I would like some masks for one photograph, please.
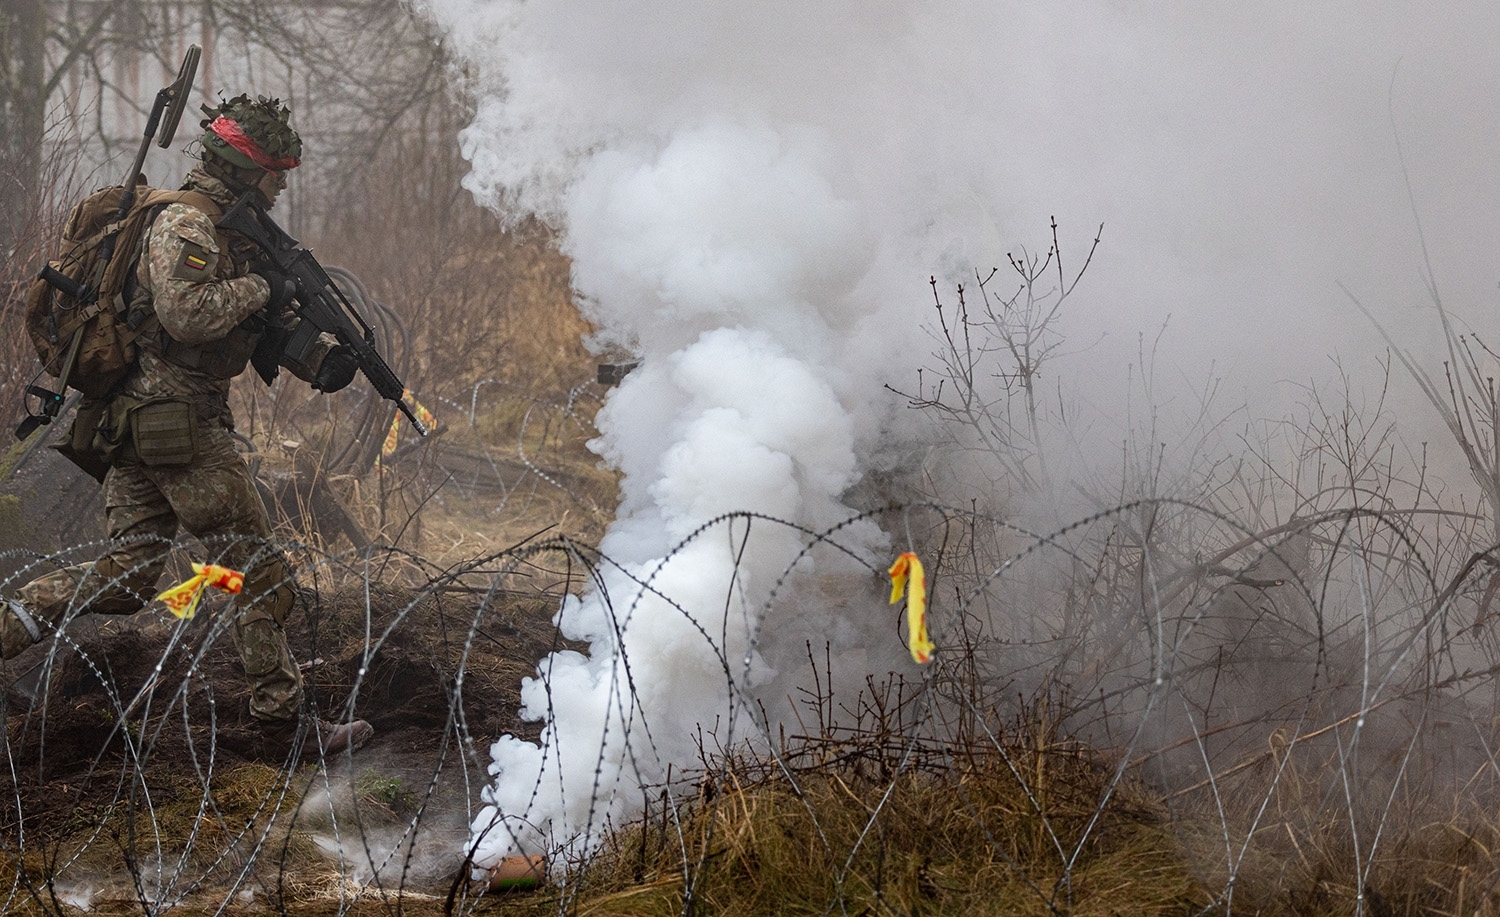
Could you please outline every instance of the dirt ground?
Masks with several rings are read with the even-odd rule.
[[[74,646],[41,645],[5,665],[6,756],[15,788],[0,816],[1,859],[21,858],[19,897],[88,902],[124,898],[143,904],[184,894],[207,905],[239,895],[310,902],[338,891],[341,871],[361,885],[377,873],[393,891],[444,896],[463,869],[463,841],[487,777],[488,746],[504,732],[534,738],[536,726],[518,719],[520,681],[554,645],[551,598],[508,594],[487,602],[480,596],[354,584],[319,598],[307,593],[293,629],[294,653],[303,663],[310,702],[329,719],[343,719],[349,709],[375,726],[376,738],[354,755],[288,769],[265,753],[247,708],[247,690],[232,647],[211,610],[178,627],[149,612],[122,619],[84,619],[68,631]]]
[[[579,588],[563,553],[537,538],[518,551],[493,548],[518,532],[546,531],[559,514],[557,500],[535,499],[535,513],[505,513],[502,526],[471,494],[455,493],[449,501],[429,500],[420,523],[401,532],[402,549],[299,543],[294,519],[280,520],[299,573],[300,596],[288,631],[312,708],[327,719],[364,718],[376,728],[374,739],[350,757],[307,758],[293,767],[267,753],[248,711],[248,689],[223,621],[225,599],[211,595],[191,621],[180,622],[156,605],[129,617],[85,616],[71,623],[64,640],[46,641],[0,667],[6,733],[0,751],[0,913],[353,913],[432,913],[489,909],[498,902],[477,900],[464,855],[469,827],[489,783],[489,746],[504,733],[535,739],[538,726],[518,718],[521,682],[560,641],[551,619],[564,592]],[[98,488],[43,447],[6,478],[0,503],[0,592],[7,593],[51,562],[91,558],[101,552],[102,508]],[[186,540],[161,586],[181,573],[194,544]],[[508,495],[524,492],[517,478],[504,484]],[[451,481],[441,468],[423,478]]]

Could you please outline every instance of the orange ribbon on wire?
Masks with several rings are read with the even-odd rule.
[[[190,620],[195,614],[204,589],[210,585],[230,593],[240,593],[244,583],[244,573],[218,565],[193,563],[194,576],[180,584],[170,588],[157,596],[176,617]]]
[[[907,593],[908,644],[912,657],[917,664],[926,664],[936,646],[930,641],[926,625],[926,588],[925,575],[921,562],[914,552],[905,552],[899,556],[888,572],[892,581],[891,605],[901,601],[903,593]]]

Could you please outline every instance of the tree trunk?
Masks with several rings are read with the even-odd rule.
[[[0,8],[0,255],[8,256],[25,234],[27,225],[35,216],[38,200],[45,107],[44,49],[46,33],[44,0],[6,0]]]

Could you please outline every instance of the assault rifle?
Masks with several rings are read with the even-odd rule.
[[[320,332],[328,333],[352,350],[359,368],[382,398],[394,401],[420,435],[426,436],[428,431],[404,400],[405,386],[376,350],[373,329],[309,251],[299,247],[298,241],[285,232],[255,201],[255,191],[241,196],[236,203],[218,222],[219,227],[240,234],[257,246],[270,264],[293,279],[296,288],[294,311],[302,320],[285,337],[281,352],[294,361],[304,361],[315,345]]]

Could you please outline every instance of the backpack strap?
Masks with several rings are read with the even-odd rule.
[[[147,195],[140,206],[151,207],[180,202],[203,212],[215,223],[222,217],[223,208],[209,196],[199,191],[189,190],[168,191],[159,189]]]
[[[135,202],[126,218],[118,223],[119,235],[116,244],[117,256],[111,259],[102,289],[121,290],[125,289],[127,276],[135,271],[141,252],[143,238],[147,227],[165,206],[175,203],[183,203],[206,214],[212,223],[216,223],[222,215],[222,208],[207,195],[196,191],[172,191],[151,189]],[[118,253],[127,253],[128,257],[118,257]]]

